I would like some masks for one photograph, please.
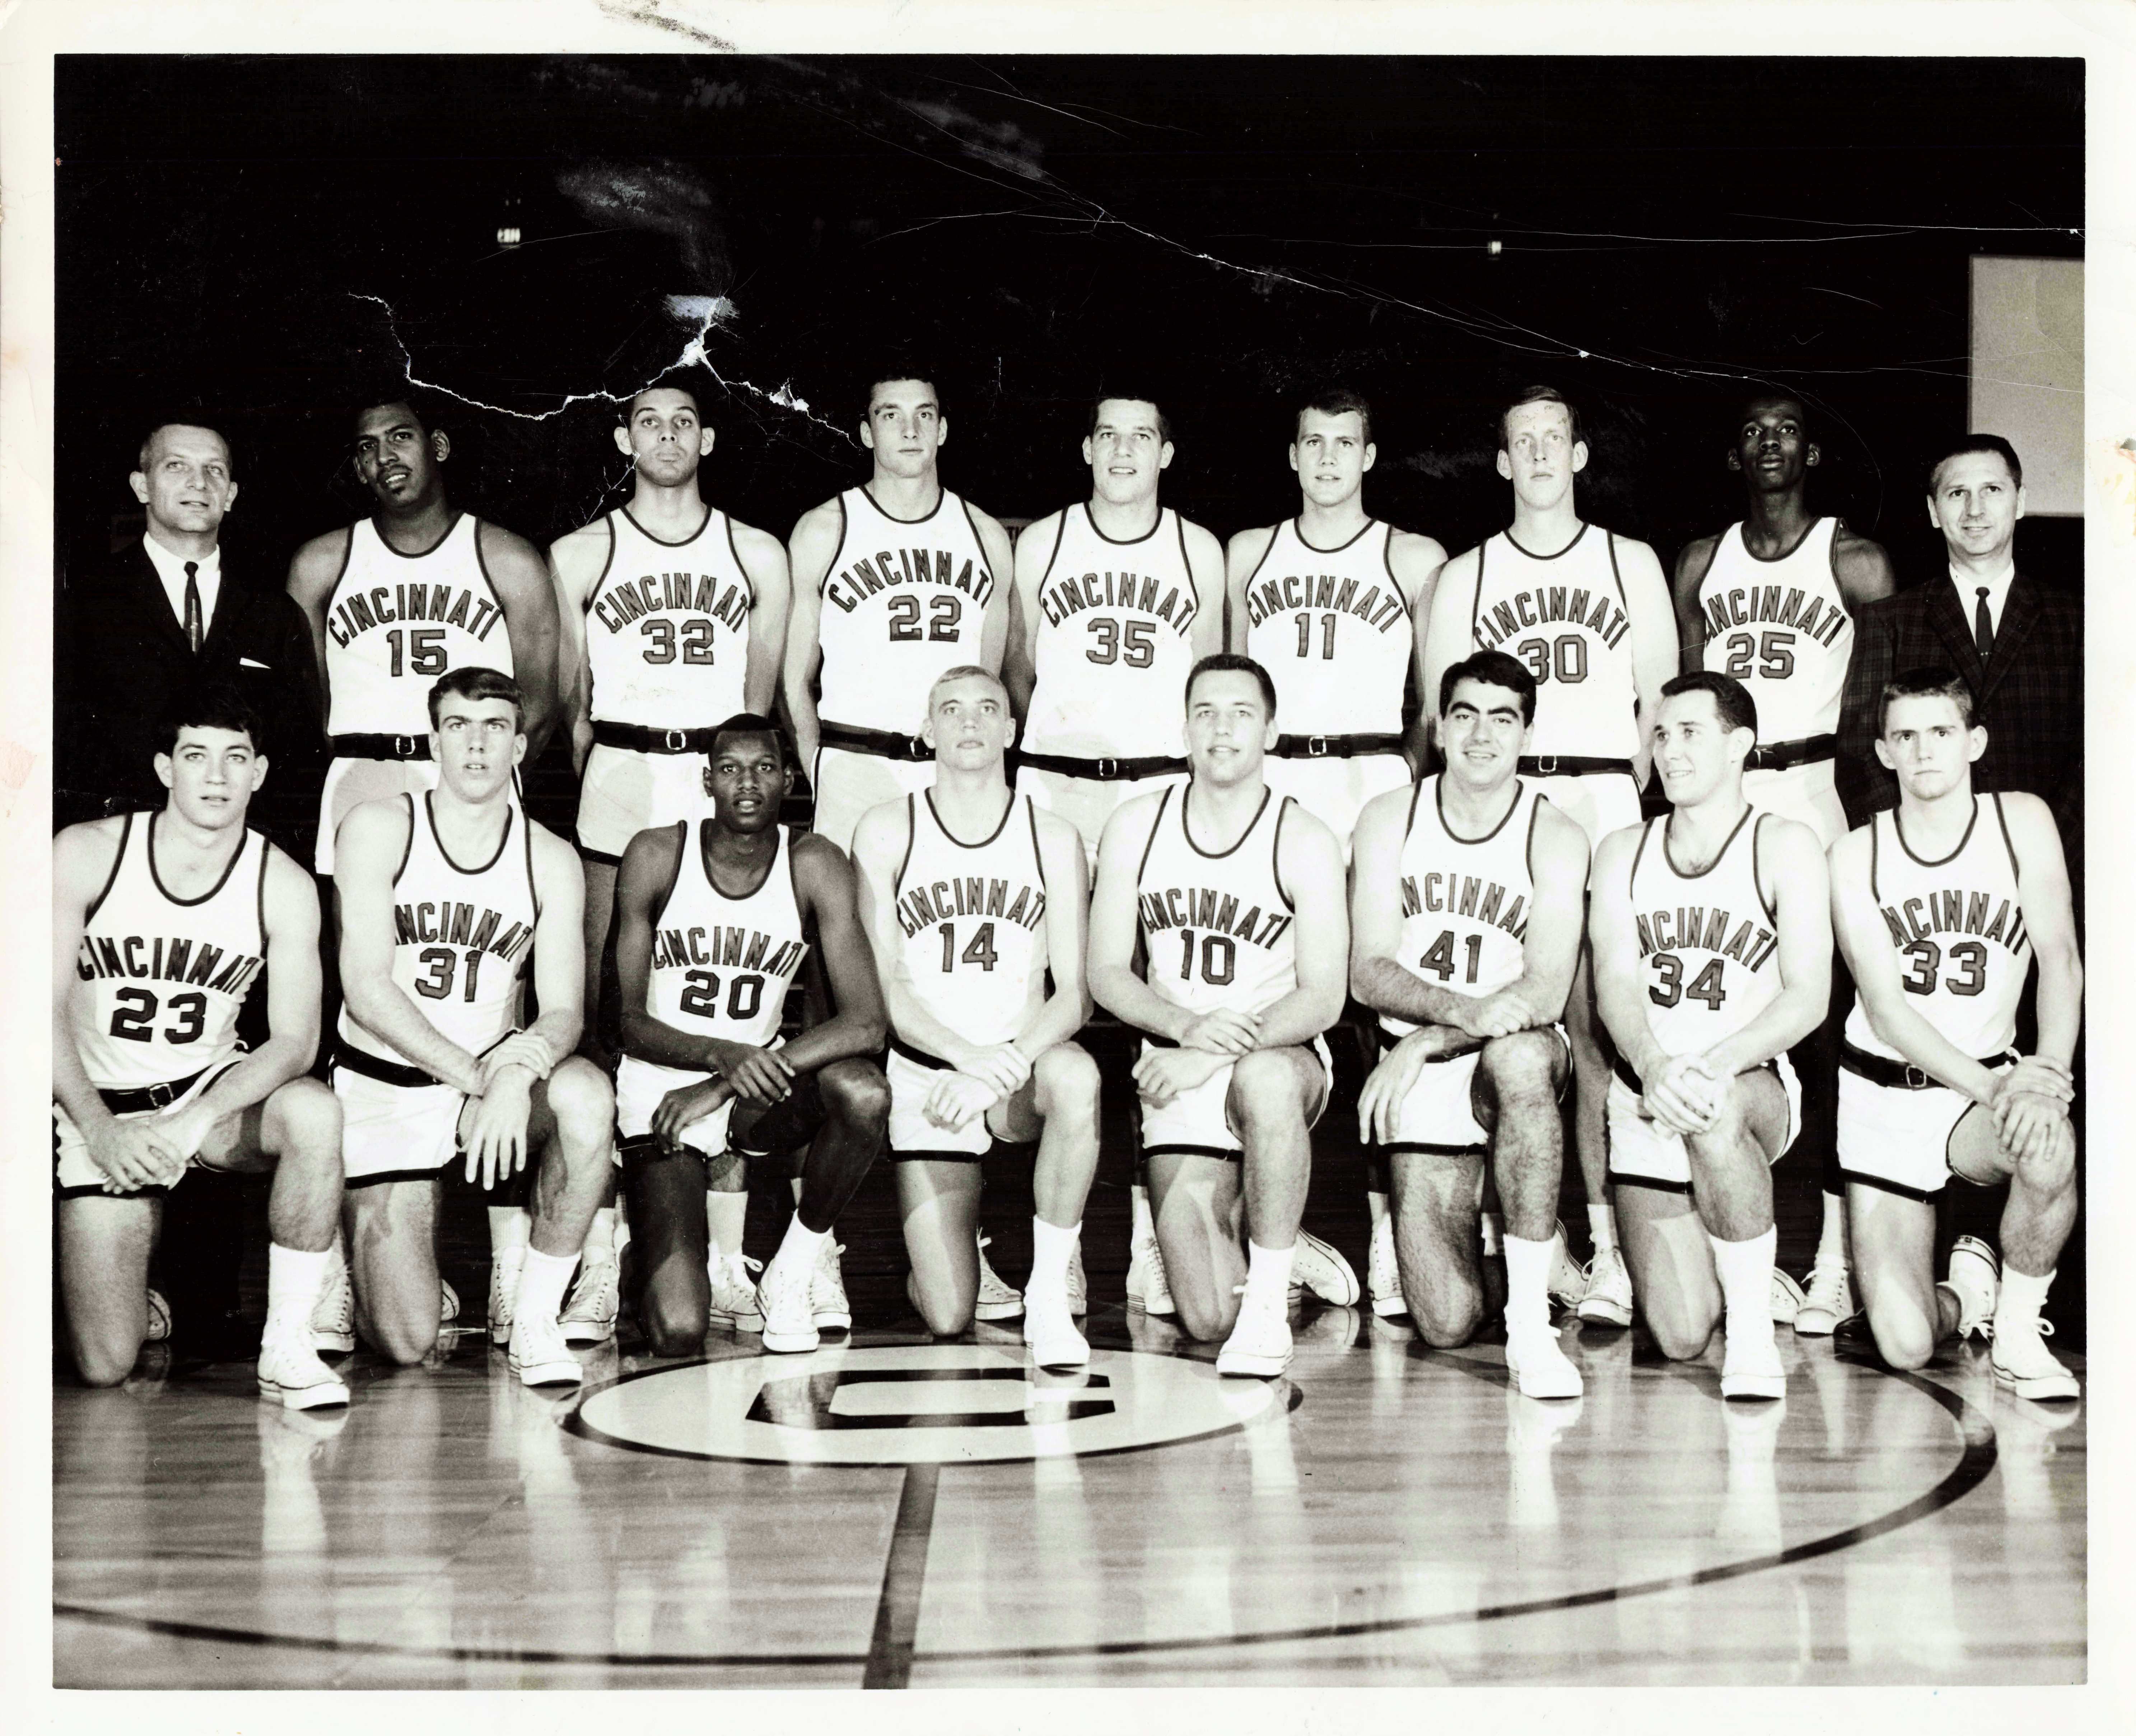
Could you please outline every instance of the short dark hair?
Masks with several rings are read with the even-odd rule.
[[[1134,381],[1119,390],[1109,388],[1102,390],[1092,400],[1086,435],[1094,437],[1099,426],[1103,404],[1109,401],[1144,402],[1150,403],[1156,412],[1158,429],[1161,441],[1169,444],[1172,437],[1168,419],[1158,400]]]
[[[435,423],[413,391],[403,389],[380,390],[359,397],[351,414],[352,427],[371,410],[392,405],[405,407],[425,435],[436,431]]]
[[[789,752],[783,730],[774,720],[762,715],[744,712],[732,715],[715,726],[706,756],[708,763],[718,754],[721,740],[731,735],[760,735],[769,739],[777,749],[782,766],[794,764],[794,756]]]
[[[1712,696],[1720,720],[1726,730],[1748,729],[1755,735],[1758,727],[1755,701],[1741,682],[1720,672],[1703,669],[1678,675],[1663,684],[1660,696],[1664,698],[1695,691],[1704,691]]]
[[[471,700],[507,700],[513,706],[516,731],[525,733],[525,706],[522,691],[513,677],[488,666],[464,666],[446,672],[429,691],[426,701],[431,728],[438,727],[441,701],[449,695]]]
[[[1974,721],[1974,701],[1970,689],[1956,672],[1947,666],[1924,665],[1896,673],[1883,685],[1878,705],[1878,734],[1881,737],[1887,724],[1889,707],[1897,700],[1913,697],[1946,697],[1957,705],[1962,726],[1970,730]]]
[[[255,755],[265,755],[266,743],[263,719],[235,688],[224,683],[193,683],[179,691],[165,706],[159,720],[158,751],[167,756],[173,754],[180,731],[186,728],[210,728],[247,735]]]
[[[143,436],[137,453],[137,470],[146,473],[155,436],[166,429],[177,427],[195,428],[213,434],[222,443],[230,461],[230,472],[234,478],[235,468],[235,454],[229,436],[203,419],[180,415],[164,417],[151,426]]]
[[[658,390],[672,390],[688,396],[701,423],[705,414],[705,385],[700,370],[677,366],[632,392],[619,406],[619,419],[626,427],[634,415],[638,400],[648,394]]]
[[[1269,672],[1257,661],[1243,654],[1221,652],[1206,656],[1194,664],[1187,680],[1183,698],[1184,703],[1190,706],[1195,683],[1205,675],[1222,672],[1239,672],[1252,674],[1260,686],[1270,720],[1275,716],[1277,704],[1275,685]]]
[[[892,357],[871,371],[865,383],[861,409],[861,420],[867,421],[871,414],[875,395],[880,386],[891,381],[911,381],[925,385],[934,396],[938,412],[941,406],[941,393],[931,366],[914,357]]]
[[[2022,463],[2012,444],[1998,434],[1973,432],[1944,449],[1927,468],[1926,492],[1932,497],[1936,492],[1940,469],[1951,458],[1973,453],[1994,453],[2002,458],[2009,471],[2013,486],[2022,487],[2023,476]]]
[[[1585,439],[1579,410],[1554,386],[1536,385],[1523,389],[1503,405],[1495,420],[1494,435],[1497,449],[1507,449],[1506,420],[1514,410],[1535,403],[1555,403],[1563,406],[1568,416],[1571,439],[1575,444]]]
[[[1302,430],[1303,415],[1309,411],[1333,418],[1354,412],[1361,417],[1363,442],[1371,444],[1371,415],[1368,402],[1361,394],[1346,386],[1337,386],[1322,390],[1299,405],[1294,419],[1294,444]]]
[[[1524,727],[1533,724],[1536,708],[1537,684],[1531,671],[1518,659],[1499,650],[1483,650],[1447,668],[1441,679],[1437,710],[1441,717],[1448,712],[1458,683],[1465,678],[1512,691],[1519,696]]]

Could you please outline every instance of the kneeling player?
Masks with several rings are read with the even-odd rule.
[[[163,808],[69,827],[54,840],[54,1110],[61,1279],[70,1351],[88,1384],[109,1387],[125,1379],[150,1328],[147,1272],[165,1195],[191,1163],[233,1172],[271,1170],[268,1316],[256,1375],[260,1392],[299,1410],[347,1403],[347,1389],[313,1352],[308,1319],[328,1263],[342,1195],[340,1109],[325,1087],[305,1075],[318,1045],[320,997],[318,898],[309,875],[245,822],[249,803],[268,770],[257,720],[234,695],[195,695],[177,710],[154,768],[171,794]],[[239,1009],[263,967],[268,971],[269,1040],[247,1055],[235,1034]]]
[[[556,1317],[603,1186],[613,1099],[606,1078],[575,1050],[582,1018],[581,872],[573,849],[525,815],[512,799],[512,775],[527,748],[521,696],[514,680],[493,669],[465,667],[442,676],[428,695],[436,789],[358,805],[342,822],[335,844],[343,1001],[333,1079],[342,1106],[357,1323],[396,1362],[419,1362],[433,1348],[440,1321],[434,1238],[441,1171],[463,1151],[468,1179],[489,1183],[532,1164],[534,1218],[512,1309],[509,1365],[527,1385],[579,1380]],[[530,959],[540,1017],[515,1031]]]
[[[743,713],[716,726],[710,756],[711,812],[700,820],[639,832],[628,846],[619,873],[617,951],[624,1011],[617,1093],[620,1152],[641,1283],[639,1317],[656,1355],[694,1352],[712,1321],[762,1331],[767,1351],[815,1350],[824,1321],[811,1297],[833,1251],[833,1223],[876,1154],[888,1115],[889,1091],[873,1056],[886,1024],[846,856],[834,844],[777,823],[794,775],[775,723]],[[788,1150],[810,1140],[796,1212],[754,1298],[748,1292],[740,1238],[746,1200],[744,1154]],[[776,1045],[786,992],[810,950],[812,933],[837,1011],[784,1047]],[[724,1210],[717,1267],[708,1271],[708,1203]]]
[[[1347,926],[1340,847],[1325,825],[1265,785],[1262,761],[1276,739],[1275,697],[1271,677],[1250,658],[1221,653],[1196,663],[1185,686],[1189,783],[1132,799],[1114,811],[1103,834],[1092,914],[1089,975],[1096,1001],[1148,1035],[1135,1072],[1158,1244],[1182,1326],[1197,1340],[1228,1336],[1216,1362],[1220,1373],[1274,1376],[1287,1368],[1293,1347],[1287,1313],[1292,1270],[1318,1293],[1347,1303],[1358,1298],[1356,1276],[1339,1254],[1299,1229],[1311,1171],[1310,1128],[1327,1102],[1330,1064],[1321,1035],[1341,1014],[1347,984]],[[1146,976],[1133,968],[1138,935],[1146,953]]]
[[[1465,1343],[1483,1317],[1478,1211],[1487,1144],[1505,1220],[1507,1362],[1524,1395],[1538,1398],[1578,1397],[1582,1380],[1548,1323],[1548,1287],[1564,1142],[1558,1102],[1569,1072],[1569,1050],[1558,1023],[1580,954],[1588,852],[1585,832],[1517,773],[1533,719],[1536,683],[1522,663],[1502,652],[1483,652],[1451,667],[1442,679],[1439,725],[1446,771],[1367,803],[1356,832],[1352,912],[1353,993],[1380,1014],[1385,1055],[1359,1097],[1362,1131],[1391,1157],[1392,1220],[1402,1295],[1425,1341],[1444,1347]]]
[[[1832,851],[1833,906],[1839,940],[1857,987],[1842,1053],[1837,1141],[1862,1302],[1880,1354],[1896,1368],[1920,1367],[1942,1338],[1992,1325],[1994,1375],[2026,1399],[2076,1398],[2078,1383],[2044,1346],[2039,1313],[2077,1209],[2070,1064],[2080,1023],[2082,977],[2062,848],[2051,810],[2033,794],[1974,794],[1970,767],[1987,747],[1964,682],[1949,669],[1915,669],[1885,686],[1877,757],[1898,776],[1900,806],[1843,838]],[[1931,1283],[1936,1198],[1951,1174],[1977,1185],[2011,1184],[1999,1229],[2003,1258],[1998,1297],[1994,1256],[1974,1238],[1960,1238],[1945,1284]],[[2017,1011],[2031,960],[2039,966],[2037,1053],[2016,1057]]]
[[[1653,731],[1653,759],[1674,812],[1610,834],[1596,853],[1592,875],[1591,935],[1600,1009],[1620,1058],[1608,1101],[1611,1177],[1636,1299],[1660,1350],[1677,1360],[1701,1355],[1726,1309],[1723,1397],[1783,1398],[1786,1384],[1770,1319],[1774,1234],[1769,1166],[1790,1147],[1799,1124],[1799,1089],[1784,1055],[1823,1018],[1829,992],[1832,939],[1826,866],[1814,833],[1799,822],[1752,809],[1741,793],[1744,764],[1756,739],[1756,707],[1742,685],[1722,673],[1697,671],[1666,683]]]
[[[1003,759],[1015,728],[1005,686],[984,669],[965,665],[944,672],[930,692],[924,733],[937,767],[932,788],[873,808],[862,821],[854,843],[869,928],[891,1022],[890,1139],[916,1303],[932,1332],[953,1336],[971,1325],[978,1289],[978,1161],[995,1138],[1040,1142],[1034,1170],[1033,1267],[1025,1293],[1024,1340],[1041,1366],[1084,1365],[1090,1348],[1075,1324],[1069,1272],[1098,1155],[1099,1074],[1091,1057],[1071,1040],[1090,1013],[1082,967],[1085,900],[1081,839],[1071,824],[1007,788]]]

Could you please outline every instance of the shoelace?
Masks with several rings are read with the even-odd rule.
[[[2045,1339],[2055,1336],[2056,1327],[2051,1321],[2042,1318],[2034,1321],[2035,1331],[2041,1338]],[[1994,1317],[1991,1315],[1983,1320],[1976,1329],[1983,1338],[1991,1340],[1995,1336]]]

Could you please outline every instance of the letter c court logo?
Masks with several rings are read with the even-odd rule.
[[[862,1465],[1006,1462],[1137,1450],[1222,1433],[1247,1423],[1283,1401],[1281,1383],[1221,1379],[1209,1363],[1130,1351],[1094,1350],[1087,1370],[1042,1371],[1008,1346],[944,1344],[859,1348],[834,1343],[803,1356],[755,1355],[665,1368],[628,1376],[587,1396],[566,1423],[574,1433],[613,1446],[673,1457],[755,1462]]]

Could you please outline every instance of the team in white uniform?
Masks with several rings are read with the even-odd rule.
[[[1988,1331],[1996,1378],[2027,1399],[2075,1398],[2078,1384],[2043,1343],[2038,1315],[2077,1209],[2070,1064],[2080,1021],[2082,973],[2066,866],[2051,810],[2028,793],[1973,793],[1969,768],[1986,748],[1987,731],[1972,725],[1969,691],[1949,669],[1904,671],[1886,686],[1876,750],[1900,781],[1901,805],[1846,836],[1832,853],[1835,924],[1857,990],[1845,1030],[1837,1134],[1863,1309],[1877,1351],[1894,1367],[1919,1368],[1946,1336]],[[1958,1239],[1944,1283],[1931,1283],[1936,1198],[1952,1174],[1978,1186],[2010,1182],[1999,1232],[2002,1263],[1976,1237]],[[2017,1053],[2017,1012],[2028,969],[2037,964],[2036,1053]]]

